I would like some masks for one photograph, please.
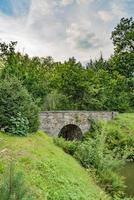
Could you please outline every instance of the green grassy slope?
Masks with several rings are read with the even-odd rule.
[[[112,136],[113,142],[111,139],[111,143],[112,143],[116,145],[122,145],[122,147],[126,145],[128,146],[128,148],[132,150],[132,154],[134,154],[134,113],[126,113],[122,114],[118,114],[115,118],[115,119],[108,122],[106,126],[109,133],[111,133],[111,138]]]
[[[110,121],[109,123],[108,121],[108,126],[112,128],[120,129],[123,133],[127,134],[127,133],[133,136],[134,134],[134,113],[125,113],[121,114],[118,114],[115,118],[115,119]]]
[[[11,159],[15,160],[17,170],[21,170],[24,172],[28,186],[34,195],[35,199],[42,200],[108,200],[109,198],[93,181],[87,172],[82,168],[78,162],[69,155],[65,154],[62,150],[54,145],[52,139],[42,132],[38,132],[37,134],[31,136],[25,137],[10,136],[2,133],[0,133],[0,179],[6,169]]]

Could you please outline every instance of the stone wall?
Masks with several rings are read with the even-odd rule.
[[[117,113],[113,112],[99,112],[81,111],[46,111],[48,112],[44,112],[40,113],[40,130],[42,130],[52,136],[58,136],[60,132],[63,127],[69,124],[73,124],[79,127],[81,130],[83,134],[89,130],[91,125],[89,119],[93,118],[94,119],[100,119],[109,120],[113,118]]]

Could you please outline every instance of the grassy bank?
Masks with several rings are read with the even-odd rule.
[[[105,121],[97,121],[91,120],[91,127],[90,131],[85,136],[81,142],[73,141],[67,141],[62,138],[55,138],[55,143],[62,148],[66,152],[70,154],[74,157],[87,169],[93,170],[93,175],[95,171],[95,175],[97,182],[105,191],[111,195],[113,199],[126,199],[124,191],[125,186],[124,182],[124,178],[120,176],[120,172],[121,168],[125,165],[126,161],[134,161],[134,114],[119,114],[112,120],[107,122]]]
[[[11,159],[15,161],[16,165],[15,169],[18,171],[23,171],[25,176],[25,180],[30,192],[33,194],[35,200],[97,200],[108,200],[109,198],[93,181],[89,174],[87,173],[85,169],[81,167],[79,163],[73,158],[69,155],[65,153],[61,149],[54,145],[52,139],[42,132],[38,132],[37,134],[31,136],[25,137],[21,137],[11,136],[1,133],[0,134],[0,179],[2,183],[2,176],[9,166],[10,161]]]
[[[114,120],[109,121],[106,125],[106,129],[109,137],[107,141],[111,148],[113,149],[116,147],[118,153],[123,154],[123,151],[126,151],[128,155],[128,160],[133,161],[134,161],[134,113],[125,113],[123,114],[118,114],[115,118]]]
[[[5,173],[9,168],[12,159],[15,164],[15,172],[20,171],[24,172],[25,183],[29,191],[32,196],[32,200],[99,200],[106,200],[111,199],[94,181],[92,178],[93,174],[88,170],[84,169],[79,163],[78,161],[58,147],[53,143],[53,139],[49,137],[42,132],[38,132],[38,133],[24,137],[13,136],[2,133],[0,133],[0,183],[1,185],[5,178]],[[107,138],[106,142],[111,150],[113,149],[117,151],[117,153],[122,151],[123,154],[127,145],[127,147],[129,150],[129,157],[132,158],[134,154],[134,114],[119,114],[115,119],[108,122],[109,123],[103,123],[105,127],[101,127],[107,132]],[[107,177],[103,177],[98,184],[103,185],[99,183],[106,181],[102,188],[106,188],[104,187],[110,184],[107,181],[110,176]],[[95,156],[95,150],[90,147],[90,156],[89,165],[92,158],[97,159],[93,156]],[[66,150],[74,151],[74,145],[69,146],[67,145]],[[92,135],[97,134],[96,130],[92,130],[90,134]],[[77,152],[77,157],[81,158],[81,152]],[[99,161],[103,160],[102,158],[105,158],[105,153],[102,157]],[[101,155],[96,153],[97,157]],[[91,155],[92,149],[94,154]],[[85,165],[87,161],[84,160]],[[106,163],[108,163],[108,159]]]
[[[134,113],[121,113],[123,114],[118,114],[115,118],[115,119],[108,122],[107,125],[109,128],[110,129],[118,130],[122,132],[124,136],[129,137],[129,136],[134,137]]]

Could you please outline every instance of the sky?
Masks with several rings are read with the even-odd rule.
[[[64,61],[64,60],[74,56],[74,57],[82,62],[88,62],[91,58],[96,59],[102,54],[107,59],[113,52],[113,47],[111,39],[111,32],[123,16],[124,17],[133,17],[134,13],[134,0],[0,0],[0,42],[4,41],[7,42],[14,41],[18,41],[17,50],[22,52],[27,53],[31,56],[38,56],[42,57],[51,56],[57,61]]]

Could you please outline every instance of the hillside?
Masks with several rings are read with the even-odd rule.
[[[15,161],[16,165],[16,170],[24,172],[26,182],[35,199],[42,200],[96,200],[100,199],[104,200],[108,200],[109,198],[93,181],[87,172],[82,168],[78,162],[69,155],[65,153],[59,148],[53,144],[53,140],[45,134],[40,132],[31,136],[25,137],[21,137],[11,136],[1,133],[0,134],[0,178],[9,165],[11,159]]]
[[[108,122],[107,126],[112,129],[117,129],[123,132],[124,134],[124,135],[128,136],[129,134],[132,138],[134,135],[134,113],[121,113],[123,114],[118,114],[115,118],[115,119]]]

